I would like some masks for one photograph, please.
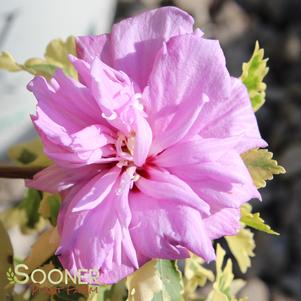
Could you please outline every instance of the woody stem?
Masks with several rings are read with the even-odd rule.
[[[29,179],[33,178],[33,176],[44,168],[45,167],[38,167],[40,166],[35,167],[19,166],[3,165],[1,166],[0,167],[0,178],[12,178]]]

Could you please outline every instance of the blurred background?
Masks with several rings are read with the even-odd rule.
[[[257,39],[269,59],[270,71],[266,79],[268,86],[266,104],[256,113],[262,135],[269,143],[269,148],[279,162],[287,171],[286,175],[278,176],[262,190],[263,203],[255,202],[255,211],[260,211],[265,220],[282,235],[276,237],[256,232],[256,256],[252,261],[252,267],[247,274],[248,284],[245,289],[250,301],[301,301],[301,77],[301,0],[175,0],[171,1],[147,0],[91,0],[87,1],[55,0],[47,1],[27,0],[25,5],[23,1],[1,0],[0,15],[0,50],[10,51],[20,62],[32,56],[41,56],[48,41],[57,37],[65,38],[70,34],[75,35],[91,33],[102,33],[110,31],[112,23],[146,10],[169,5],[177,6],[189,12],[196,19],[196,26],[201,28],[206,37],[219,39],[225,54],[230,73],[235,76],[240,76],[242,62],[249,60]],[[24,87],[31,77],[24,74],[11,74],[0,71],[0,159],[6,160],[5,150],[12,144],[32,137],[33,133],[28,114],[34,110],[34,100]],[[1,179],[0,184],[0,210],[9,206],[23,196],[24,188],[22,180],[9,180]],[[9,231],[18,254],[21,258],[27,250],[24,241],[29,245],[34,238],[23,238],[16,228]]]

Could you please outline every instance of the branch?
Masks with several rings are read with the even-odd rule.
[[[34,167],[20,166],[12,166],[8,165],[6,166],[0,166],[0,178],[11,178],[32,179],[35,174],[44,169],[44,167],[40,167],[38,166]]]

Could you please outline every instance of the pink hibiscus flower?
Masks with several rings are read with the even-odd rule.
[[[77,57],[69,56],[79,75],[79,81],[72,80],[59,69],[48,83],[43,77],[35,77],[28,86],[38,100],[37,110],[32,120],[44,144],[45,153],[55,162],[27,182],[28,186],[45,191],[62,193],[64,197],[58,220],[61,242],[57,252],[62,265],[71,272],[80,268],[99,269],[102,283],[114,283],[131,273],[153,258],[172,259],[188,258],[190,251],[209,261],[215,258],[212,240],[227,235],[234,235],[239,228],[240,206],[251,199],[261,198],[239,154],[253,148],[266,146],[260,135],[247,91],[241,81],[230,76],[227,70],[223,53],[217,41],[203,38],[200,30],[193,31],[193,19],[186,13],[176,8],[167,7],[147,12],[114,25],[111,34],[77,37]]]

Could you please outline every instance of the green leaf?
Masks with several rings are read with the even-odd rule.
[[[102,297],[102,299],[99,297],[101,297],[98,293],[98,297],[97,301],[108,301],[110,300],[123,301],[127,299],[128,291],[127,293],[126,282],[125,280],[122,280],[117,283],[108,287],[109,286],[103,286],[107,288]]]
[[[263,105],[265,101],[265,97],[266,85],[263,81],[264,77],[266,76],[268,72],[267,63],[268,59],[264,59],[264,50],[259,48],[259,44],[257,41],[255,47],[253,54],[251,58],[248,62],[243,64],[242,69],[243,71],[241,77],[242,82],[245,84],[248,90],[252,105],[255,112]]]
[[[225,267],[224,268],[225,253],[224,249],[217,243],[216,256],[216,279],[213,285],[213,289],[206,300],[207,301],[238,301],[236,298],[236,295],[239,291],[245,284],[243,280],[238,279],[234,280],[234,277],[232,269],[232,263],[231,258],[227,260]],[[238,300],[243,301],[243,298]]]
[[[245,224],[245,225],[266,233],[275,235],[279,235],[280,234],[274,231],[273,231],[269,225],[265,224],[264,220],[261,218],[259,213],[252,213],[252,208],[250,204],[244,204],[241,208],[241,222]]]
[[[253,181],[257,188],[261,188],[266,186],[266,180],[272,180],[274,174],[281,174],[285,173],[285,169],[281,166],[278,165],[277,161],[272,159],[273,155],[272,153],[265,149],[254,149],[249,151],[242,154],[241,156],[250,173],[252,177]]]
[[[203,266],[204,262],[204,260],[196,255],[192,254],[191,257],[185,260],[185,264],[184,275],[185,275],[184,282],[184,294],[187,300],[193,299],[197,299],[196,294],[196,289],[199,287],[204,287],[208,280],[209,281],[214,281],[214,275],[212,271],[208,269],[207,269]]]
[[[4,225],[6,229],[10,229],[16,226],[17,225],[19,225],[21,229],[26,227],[27,222],[27,218],[25,210],[21,209],[17,207],[18,208],[9,208],[0,212],[0,220]]]
[[[128,297],[128,301],[138,301],[142,300],[147,301],[171,300],[172,301],[183,300],[182,295],[183,287],[182,283],[181,274],[178,269],[175,261],[161,260],[153,260],[147,263],[134,273],[127,278],[127,285],[129,294]]]
[[[248,229],[246,229],[242,228],[238,233],[237,235],[233,236],[226,236],[225,238],[227,242],[232,253],[237,261],[239,266],[242,273],[245,273],[250,266],[251,266],[251,262],[250,257],[256,256],[255,255],[253,251],[254,251],[255,247],[254,234]]]
[[[12,288],[7,288],[7,286],[12,279],[11,276],[13,262],[13,249],[7,232],[2,223],[1,221],[0,223],[0,243],[1,241],[0,253],[0,300],[5,300],[5,296],[6,296],[10,293],[11,289]]]
[[[27,222],[26,226],[30,228],[35,228],[36,224],[38,223],[40,218],[39,209],[40,204],[42,197],[41,193],[39,191],[32,189],[28,189],[25,197],[21,203],[20,202],[19,208],[25,210],[25,211],[27,218]]]
[[[50,215],[49,220],[50,218],[50,223],[54,226],[56,226],[57,222],[57,218],[59,211],[61,203],[59,195],[53,195],[48,198],[48,202],[50,210]]]
[[[13,56],[10,53],[6,52],[1,52],[0,55],[0,69],[3,69],[8,71],[13,72],[25,71],[34,75],[41,75],[47,78],[50,78],[58,67],[56,66],[47,64],[44,60],[33,58],[28,60],[23,64],[17,63]]]
[[[21,163],[25,165],[32,163],[33,161],[37,159],[37,155],[25,148],[22,148],[18,157],[17,160]]]
[[[129,294],[128,297],[128,301],[137,301],[142,300],[149,301],[153,300],[155,294],[163,289],[163,285],[160,276],[156,267],[156,261],[152,260],[144,265],[139,269],[127,278],[127,282],[126,282]]]
[[[48,63],[58,67],[64,70],[66,74],[67,74],[74,78],[77,78],[77,74],[72,64],[69,60],[68,57],[69,54],[76,56],[76,52],[75,39],[73,36],[69,36],[66,41],[64,41],[60,39],[56,39],[50,42],[47,47],[46,49],[45,56],[45,61]]]
[[[76,79],[77,78],[77,74],[72,64],[68,59],[68,54],[76,55],[75,42],[75,38],[71,36],[65,41],[60,39],[56,39],[50,42],[47,47],[45,52],[44,59],[35,58],[31,58],[27,60],[24,64],[20,64],[16,62],[12,55],[7,52],[0,52],[0,69],[4,69],[11,72],[26,71],[34,75],[42,75],[48,79],[52,77],[56,69],[59,68],[63,69],[66,74]]]
[[[17,162],[18,164],[23,165],[34,167],[45,167],[49,166],[51,162],[48,158],[44,153],[43,150],[43,145],[40,139],[38,138],[31,140],[26,142],[15,145],[9,149],[8,154],[9,158],[12,160]]]
[[[60,208],[61,203],[61,199],[59,194],[52,194],[45,192],[43,192],[43,197],[40,203],[39,210],[38,210],[40,215],[46,219],[49,219],[50,223],[54,226],[56,226],[58,213]]]
[[[179,270],[175,261],[163,260],[157,260],[156,267],[158,271],[163,285],[163,289],[159,292],[154,295],[154,300],[173,300],[171,301],[183,300],[182,296],[183,290],[182,276]]]
[[[17,64],[15,60],[11,54],[7,52],[1,52],[0,55],[0,69],[4,69],[11,72],[15,72],[23,70],[22,68],[23,67],[18,64]]]
[[[43,61],[41,64],[37,64],[31,65],[26,64],[26,70],[35,75],[39,75],[43,76],[47,78],[51,77],[55,72],[58,67],[54,65],[44,63]]]

